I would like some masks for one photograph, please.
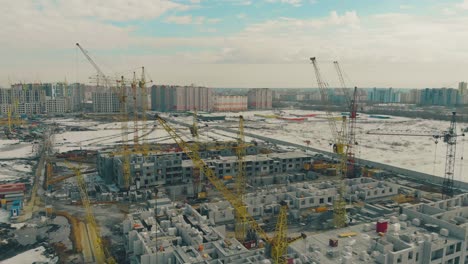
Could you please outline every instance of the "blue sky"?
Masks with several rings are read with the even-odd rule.
[[[203,0],[199,3],[193,4],[188,1],[176,1],[179,3],[191,6],[186,10],[176,10],[168,12],[159,17],[147,20],[113,21],[111,20],[107,22],[120,27],[131,26],[137,27],[134,33],[138,36],[170,37],[217,36],[226,36],[243,30],[247,25],[285,17],[300,19],[318,18],[328,16],[330,12],[335,11],[341,13],[352,10],[364,16],[382,13],[404,12],[414,14],[436,14],[441,1],[431,0],[418,1],[388,0],[379,1],[371,0],[359,0],[355,1],[343,0],[328,0],[324,1],[310,0],[303,0],[296,4],[278,1],[221,0]],[[200,24],[194,22],[180,24],[167,22],[169,17],[184,17],[189,15],[193,19],[200,18],[216,20],[212,23],[207,22]],[[444,1],[444,5],[451,3],[457,3],[457,1]]]
[[[238,0],[226,1],[206,0],[187,10],[170,12],[160,17],[146,21],[131,21],[116,23],[114,24],[122,26],[131,25],[138,28],[135,33],[141,35],[149,35],[159,37],[169,37],[219,35],[224,36],[241,31],[250,24],[258,23],[283,17],[287,17],[299,19],[307,19],[315,17],[324,17],[328,16],[330,12],[335,11],[341,13],[352,10],[364,16],[382,13],[404,12],[414,14],[435,14],[441,1],[431,0],[418,1],[388,0],[379,1],[371,0],[359,0],[355,1],[343,0],[336,0],[316,1],[305,0],[301,1],[297,4],[283,3],[281,0],[273,2],[265,1],[250,1]],[[207,19],[215,19],[220,21],[207,26],[217,31],[210,32],[206,30],[206,24],[202,25],[196,24],[183,24],[169,23],[165,20],[174,16],[182,16],[203,17]],[[445,4],[451,3],[455,3],[458,1],[445,1]],[[187,1],[178,1],[187,5]]]
[[[377,86],[408,87],[430,87],[445,86],[468,78],[463,70],[468,67],[468,12],[468,0],[437,1],[433,0],[253,0],[97,0],[92,2],[85,0],[35,0],[5,1],[2,5],[4,11],[1,17],[0,49],[0,84],[6,85],[7,81],[61,80],[66,76],[68,80],[86,81],[93,69],[75,47],[74,42],[80,42],[109,74],[126,71],[143,65],[162,83],[185,84],[194,83],[218,87],[252,86],[257,87],[309,87],[313,85],[307,58],[314,55],[322,59],[326,74],[331,60],[339,60],[357,85],[369,87]]]

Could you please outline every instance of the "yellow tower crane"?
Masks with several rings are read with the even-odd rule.
[[[341,228],[346,226],[346,204],[344,196],[345,196],[346,190],[344,183],[344,179],[347,174],[347,139],[347,130],[346,132],[347,125],[345,116],[341,117],[343,121],[341,129],[339,131],[336,123],[335,118],[328,107],[326,107],[327,118],[333,138],[333,150],[339,157],[339,166],[337,166],[337,174],[340,178],[338,187],[337,189],[338,193],[334,200],[333,207],[334,210],[333,221],[335,228]],[[328,86],[322,77],[315,57],[310,58],[313,65],[322,100],[328,106],[329,102]]]
[[[170,136],[194,163],[200,170],[200,171],[234,208],[236,212],[242,218],[249,224],[250,228],[269,244],[269,253],[275,264],[283,264],[287,263],[287,259],[285,257],[288,245],[307,236],[304,233],[299,236],[290,238],[287,237],[287,215],[288,207],[286,203],[282,201],[276,228],[275,236],[269,237],[267,234],[256,221],[247,211],[245,203],[240,199],[236,193],[231,192],[202,159],[197,149],[193,147],[193,144],[186,143],[178,134],[166,121],[159,116],[156,117],[161,126],[165,129]]]
[[[198,113],[196,107],[193,112],[193,117],[192,126],[190,127],[190,131],[192,135],[196,142],[199,142],[199,138],[198,123]]]
[[[120,113],[121,135],[121,140],[122,166],[122,170],[125,190],[128,190],[131,183],[130,158],[131,151],[130,151],[128,143],[128,124],[127,101],[127,92],[124,78],[125,77],[121,76],[120,85],[119,104],[120,102]]]
[[[73,170],[76,175],[77,183],[81,198],[83,206],[85,210],[85,216],[89,238],[92,244],[91,243],[95,263],[117,263],[110,254],[104,247],[102,242],[100,230],[95,218],[88,195],[86,182],[79,168],[73,166],[67,162],[66,164],[69,168]]]
[[[238,163],[237,175],[236,180],[236,192],[239,199],[243,205],[246,185],[246,165],[244,160],[246,153],[245,146],[244,125],[244,121],[243,116],[239,116],[239,128],[237,142],[236,151]],[[244,218],[245,213],[236,213],[235,232],[236,239],[242,242],[246,239],[247,233],[247,219]],[[240,210],[245,211],[247,210],[245,206],[241,206]]]
[[[358,169],[356,165],[356,161],[355,148],[358,144],[356,137],[357,124],[358,96],[358,92],[357,87],[354,87],[354,91],[351,95],[351,89],[347,88],[344,78],[342,69],[338,61],[333,61],[334,65],[340,81],[342,87],[342,91],[345,97],[346,105],[349,110],[348,126],[348,130],[346,135],[347,149],[346,157],[347,159],[347,172],[344,176],[347,178],[353,178],[358,177]]]
[[[141,94],[141,120],[143,128],[142,129],[142,150],[143,155],[148,155],[149,149],[149,147],[147,137],[148,128],[147,123],[148,100],[147,95],[146,78],[145,73],[145,69],[146,68],[142,67],[142,73],[141,78],[139,84]]]
[[[128,128],[127,97],[127,93],[123,75],[117,82],[117,86],[110,86],[110,80],[108,76],[106,76],[100,68],[93,60],[85,49],[84,50],[78,42],[76,45],[80,50],[86,58],[95,69],[97,73],[97,79],[103,79],[104,83],[104,87],[108,89],[112,87],[112,91],[119,99],[120,108],[119,117],[121,125],[121,133],[122,137],[121,148],[121,152],[123,156],[123,163],[122,170],[123,176],[125,189],[128,190],[131,182],[130,167],[130,153],[128,145]]]
[[[139,117],[138,116],[138,109],[137,90],[137,83],[136,74],[137,73],[133,72],[133,80],[131,84],[132,95],[133,99],[133,121],[134,125],[133,130],[134,128],[133,142],[134,146],[134,150],[137,150],[139,146],[139,140],[138,121]]]

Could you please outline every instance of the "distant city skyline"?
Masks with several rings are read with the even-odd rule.
[[[349,86],[409,88],[446,87],[457,88],[458,82],[468,80],[468,5],[468,0],[437,1],[433,0],[384,0],[380,1],[362,0],[353,1],[335,0],[231,0],[217,1],[213,0],[95,1],[92,6],[86,0],[40,0],[2,1],[0,44],[0,86],[8,87],[10,83],[25,82],[53,82],[63,80],[86,83],[95,72],[74,44],[80,42],[106,74],[130,77],[138,67],[145,66],[149,76],[155,84],[198,85],[210,87],[243,88],[316,88],[316,81],[308,57],[317,56],[325,78],[332,86],[338,86],[338,81],[331,62],[336,59],[341,62]]]

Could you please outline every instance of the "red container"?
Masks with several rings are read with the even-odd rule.
[[[256,241],[247,241],[243,243],[244,247],[246,247],[246,249],[250,249],[249,250],[256,247]]]
[[[388,228],[388,222],[386,221],[378,221],[376,225],[376,232],[379,233],[386,233]]]

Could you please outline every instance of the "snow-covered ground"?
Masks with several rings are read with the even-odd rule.
[[[15,256],[9,259],[5,260],[0,263],[5,264],[27,264],[37,262],[53,263],[57,263],[57,259],[56,258],[52,259],[47,257],[44,255],[45,249],[43,246],[41,246],[34,249],[29,250]]]
[[[441,132],[447,130],[450,124],[448,121],[442,121],[406,118],[402,117],[392,117],[388,119],[381,119],[371,118],[367,115],[361,115],[357,121],[356,136],[359,144],[356,149],[357,157],[435,175],[444,176],[446,146],[440,139],[437,145],[432,137],[420,137],[377,135],[368,135],[367,131],[379,129],[383,131],[394,130],[400,130],[426,132]],[[284,115],[299,114],[319,114],[315,117],[312,117],[303,122],[291,122],[275,119],[265,119],[261,122],[255,114],[271,115],[274,111],[254,111],[238,113],[226,113],[226,117],[233,117],[242,114],[246,120],[245,125],[245,131],[251,133],[270,137],[298,144],[306,144],[305,141],[310,141],[310,147],[331,151],[330,143],[332,139],[328,122],[326,121],[324,112],[316,111],[286,110]],[[464,181],[468,181],[468,177],[464,177],[464,168],[468,167],[468,161],[462,158],[468,154],[468,146],[465,150],[465,137],[458,137],[455,179]],[[458,130],[468,127],[468,123],[457,123]],[[337,126],[341,127],[341,122],[337,120]]]
[[[32,143],[29,143],[21,142],[18,140],[12,140],[0,139],[0,159],[17,158],[19,158],[30,157],[34,155]]]
[[[121,123],[117,122],[96,124],[92,121],[85,121],[81,122],[75,121],[66,122],[62,119],[61,123],[72,123],[76,126],[86,127],[92,130],[86,131],[69,131],[54,135],[54,149],[58,152],[63,152],[80,148],[87,149],[97,150],[114,146],[116,144],[121,144],[122,140],[121,127]],[[148,121],[147,126],[148,133],[146,137],[148,142],[167,143],[173,143],[167,132],[159,126],[155,128],[156,122],[154,121]],[[200,140],[205,141],[211,141],[214,139],[221,141],[230,140],[234,139],[230,136],[225,136],[224,132],[205,134],[201,128]],[[192,140],[189,129],[182,126],[172,125],[185,140]],[[132,144],[134,136],[133,127],[133,122],[128,122],[128,130],[127,139],[130,144]],[[141,138],[141,128],[142,124],[140,122],[139,126],[140,130],[139,135]]]
[[[10,213],[10,212],[6,210],[0,209],[0,223],[9,223]]]
[[[5,181],[10,181],[21,178],[30,176],[32,172],[32,161],[29,161],[18,160],[14,161],[0,161],[0,182]]]
[[[388,119],[376,119],[363,114],[358,117],[356,135],[359,144],[355,151],[357,157],[439,176],[444,176],[446,146],[440,139],[437,145],[432,137],[420,137],[373,135],[365,134],[371,130],[402,130],[426,132],[430,131],[441,132],[448,129],[449,121],[441,121],[395,117]],[[245,131],[298,144],[306,144],[305,141],[310,141],[310,147],[331,151],[330,143],[332,140],[329,125],[325,118],[325,113],[318,111],[284,110],[282,115],[294,117],[294,115],[317,114],[317,117],[309,117],[305,122],[293,122],[276,119],[262,118],[254,114],[271,115],[280,113],[271,111],[252,111],[237,113],[218,113],[218,115],[226,115],[226,121],[206,122],[199,122],[200,141],[227,140],[233,140],[237,135],[209,128],[215,126],[224,126],[236,129],[237,125],[236,117],[243,115],[245,119]],[[60,152],[81,147],[88,149],[98,149],[111,146],[121,142],[120,123],[97,123],[92,121],[60,120],[64,122],[93,129],[93,131],[66,132],[55,136],[55,146]],[[467,177],[462,177],[464,168],[468,166],[468,160],[461,159],[468,151],[464,147],[465,137],[458,137],[455,179],[468,181]],[[148,121],[148,129],[153,131],[147,136],[149,142],[169,143],[173,142],[161,127],[154,129],[155,121]],[[193,140],[188,128],[171,124],[185,140]],[[192,116],[177,116],[176,120],[191,124]],[[129,121],[128,126],[129,130],[128,139],[131,144],[133,137],[133,123]],[[468,128],[468,123],[459,123],[458,128]],[[336,125],[340,126],[342,122],[338,121]],[[247,137],[247,141],[252,140]]]

